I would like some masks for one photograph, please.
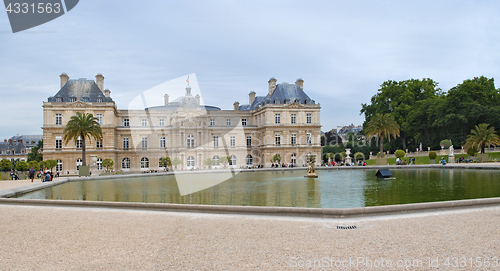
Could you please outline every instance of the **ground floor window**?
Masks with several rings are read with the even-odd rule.
[[[99,158],[97,160],[97,168],[98,170],[102,170],[102,160],[103,159]]]
[[[292,154],[291,157],[291,164],[295,165],[296,163],[296,154]]]
[[[123,158],[122,161],[122,169],[130,169],[130,159],[128,158]]]
[[[230,157],[230,161],[229,165],[232,166],[236,166],[236,157],[235,155],[231,155]]]
[[[76,162],[77,171],[78,169],[79,171],[79,167],[84,163],[82,163],[82,159],[77,159]]]
[[[218,166],[220,165],[219,158],[220,157],[216,155],[216,157],[215,155],[212,159],[213,161],[213,165]]]
[[[247,155],[246,158],[246,165],[248,166],[252,166],[253,164],[253,157],[251,155]]]
[[[63,167],[62,160],[57,160],[56,171],[62,171],[63,169]]]
[[[141,168],[149,168],[149,162],[148,158],[144,157],[142,158],[141,159]]]
[[[195,158],[193,156],[189,156],[187,159],[187,166],[190,167],[194,167],[195,165]]]

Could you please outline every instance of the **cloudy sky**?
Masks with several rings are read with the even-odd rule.
[[[13,34],[5,11],[0,13],[0,92],[2,97],[0,131],[1,140],[17,134],[42,134],[43,117],[42,102],[59,91],[60,83],[59,76],[63,71],[73,78],[93,78],[99,72],[105,76],[104,86],[109,89],[119,109],[126,109],[134,98],[150,88],[189,74],[195,74],[204,103],[231,110],[233,102],[247,103],[249,91],[254,91],[259,95],[267,95],[269,78],[274,77],[280,82],[293,83],[299,77],[304,80],[304,89],[310,97],[321,104],[321,120],[324,132],[339,125],[362,124],[364,118],[359,113],[362,103],[368,103],[383,81],[416,78],[432,78],[445,91],[467,79],[482,75],[497,78],[500,72],[500,2],[495,1],[223,1],[112,1],[82,0],[73,10],[61,17],[37,27]]]

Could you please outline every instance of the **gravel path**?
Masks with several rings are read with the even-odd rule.
[[[500,270],[500,207],[365,218],[332,219],[179,213],[150,211],[116,210],[97,208],[77,208],[0,205],[0,270],[217,270],[246,270],[250,269],[281,270],[306,269],[298,266],[312,264],[313,269],[336,270],[403,270],[407,264],[407,270],[428,270],[435,266],[442,270],[456,270],[453,265],[464,267],[459,270]],[[478,261],[485,262],[485,257],[489,258],[490,268],[478,268]],[[345,226],[356,225],[356,229],[337,229],[338,225]],[[448,256],[450,266],[445,266]]]

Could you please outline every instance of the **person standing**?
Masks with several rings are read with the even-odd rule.
[[[29,177],[31,180],[31,182],[33,182],[35,174],[35,171],[33,167],[31,167],[29,171]]]

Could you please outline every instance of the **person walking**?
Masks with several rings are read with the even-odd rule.
[[[32,183],[34,181],[35,171],[33,167],[31,167],[29,171],[29,177],[31,180]]]

